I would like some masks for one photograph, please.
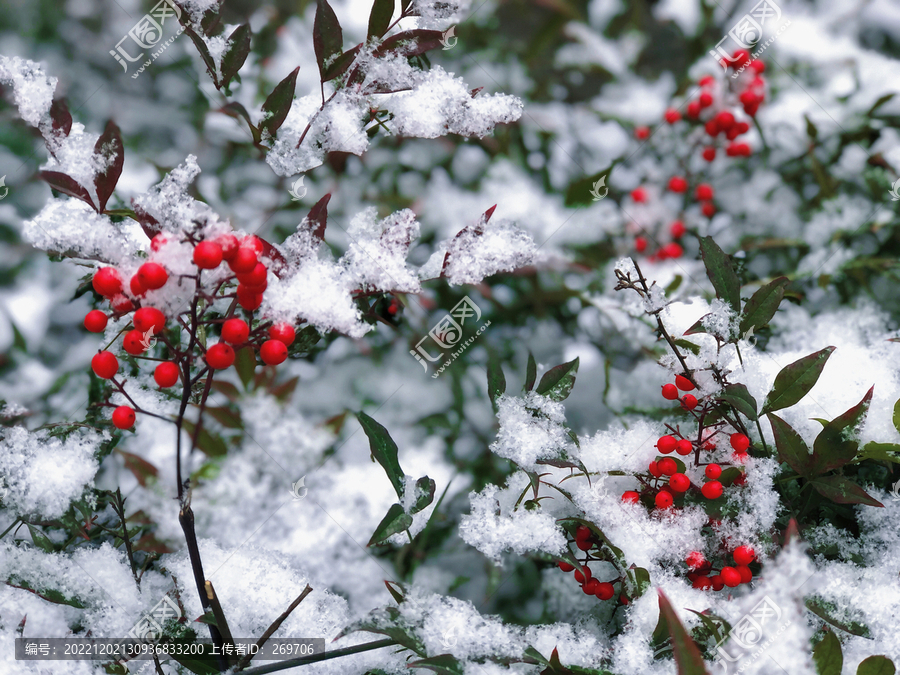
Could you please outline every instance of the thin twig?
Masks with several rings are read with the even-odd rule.
[[[301,593],[281,615],[269,626],[256,643],[257,648],[261,649],[265,643],[278,629],[293,611],[305,598],[313,589],[307,584],[305,588]],[[246,667],[255,654],[253,653],[248,653],[238,662],[237,670],[240,671]]]

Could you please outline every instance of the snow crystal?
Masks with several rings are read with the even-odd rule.
[[[433,257],[437,259],[445,250],[448,255],[444,272],[449,283],[454,285],[473,284],[478,283],[483,279],[494,274],[511,271],[534,262],[537,256],[537,248],[529,235],[508,221],[490,221],[485,224],[482,216],[482,222],[474,228],[467,227],[451,240],[441,244]],[[426,266],[430,273],[433,267]]]
[[[443,30],[460,20],[460,16],[466,12],[471,4],[469,0],[414,0],[409,10],[415,10],[414,15],[418,17],[417,22],[417,27],[422,29]]]
[[[556,458],[569,449],[572,443],[565,425],[564,405],[532,391],[521,398],[504,395],[497,400],[500,429],[490,448],[497,455],[513,461],[521,468],[527,470],[534,470],[536,461],[542,459]]]
[[[419,235],[419,225],[413,212],[406,208],[378,222],[376,207],[371,207],[353,217],[347,232],[351,240],[350,246],[340,261],[347,268],[349,276],[357,288],[364,289],[390,290],[411,293],[420,292],[421,286],[415,272],[406,265],[406,258],[411,244]]]
[[[738,333],[739,321],[739,317],[727,303],[717,298],[711,301],[709,313],[702,318],[702,325],[710,333],[726,341],[729,340]]]
[[[38,514],[47,519],[58,518],[67,511],[71,502],[81,496],[87,487],[93,487],[93,480],[98,468],[98,463],[94,456],[98,445],[109,437],[92,430],[76,429],[65,439],[50,436],[46,430],[30,432],[21,426],[1,430],[3,451],[0,455],[0,470],[7,494],[3,501],[7,507],[22,515]]]
[[[43,117],[49,113],[58,80],[54,77],[48,77],[39,64],[19,57],[8,57],[0,55],[0,83],[13,87],[14,97],[20,116],[33,127],[39,127]]]

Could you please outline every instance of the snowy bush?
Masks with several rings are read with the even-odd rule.
[[[442,675],[891,674],[899,660],[900,376],[897,369],[900,232],[900,13],[886,1],[851,6],[832,2],[488,3],[399,0],[244,3],[207,0],[48,3],[15,9],[0,29],[0,192],[0,352],[0,673],[437,673]],[[49,637],[183,651],[170,655],[41,661],[34,650]],[[289,640],[320,640],[302,653]],[[279,655],[247,653],[252,643]]]

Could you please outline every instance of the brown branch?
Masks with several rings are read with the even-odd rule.
[[[293,611],[305,598],[313,589],[307,584],[305,588],[301,593],[281,615],[275,619],[258,640],[256,646],[259,650],[265,643],[278,629]],[[247,653],[238,664],[237,668],[238,672],[246,667],[255,654],[253,653]]]

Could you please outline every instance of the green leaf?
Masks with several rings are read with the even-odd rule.
[[[883,105],[889,101],[895,96],[895,92],[891,92],[882,96],[878,99],[876,101],[866,114],[869,117],[873,116],[876,111]]]
[[[841,675],[843,663],[843,657],[840,642],[835,634],[829,631],[825,636],[816,646],[813,651],[813,657],[818,675]]]
[[[666,625],[672,640],[673,651],[678,670],[678,675],[709,675],[699,649],[685,629],[662,590],[659,590],[659,604],[661,616],[665,618]]]
[[[395,601],[399,604],[405,601],[406,588],[400,583],[388,580],[384,580],[384,583],[387,589]],[[395,584],[398,588],[394,589]]]
[[[567,398],[573,388],[579,364],[579,359],[577,356],[573,361],[567,362],[550,369],[542,376],[541,380],[536,389],[536,393],[547,396],[555,401],[561,401]]]
[[[740,334],[744,337],[751,329],[759,329],[768,324],[774,315],[784,296],[785,286],[790,282],[787,277],[782,276],[759,288],[747,302],[744,307],[740,322]]]
[[[456,658],[449,654],[442,654],[435,656],[411,662],[407,665],[410,667],[421,668],[432,671],[440,675],[463,675],[463,667]]]
[[[532,353],[529,351],[526,369],[526,378],[524,387],[524,391],[528,392],[532,390],[534,387],[536,379],[537,369],[536,363]],[[898,401],[898,405],[900,405],[900,401]]]
[[[506,381],[499,360],[495,354],[491,353],[489,357],[487,367],[488,391],[491,402],[496,406],[496,400],[505,392],[506,386]]]
[[[318,0],[313,29],[313,42],[320,75],[323,81],[328,67],[332,58],[340,54],[343,50],[343,39],[341,26],[333,10],[326,0]]]
[[[857,671],[857,675],[894,675],[896,671],[895,665],[890,659],[885,656],[879,655],[868,657],[860,663]]]
[[[263,104],[261,109],[265,115],[259,125],[260,134],[265,130],[270,136],[274,138],[287,116],[292,104],[299,67],[298,66],[274,88]]]
[[[840,467],[852,461],[856,456],[860,444],[854,437],[859,426],[865,418],[872,399],[874,387],[872,387],[858,404],[852,407],[828,423],[818,435],[814,441],[813,462],[813,470],[817,475]]]
[[[792,406],[802,399],[813,387],[817,381],[827,360],[835,349],[832,345],[819,351],[802,358],[785,367],[779,372],[760,413],[764,414]]]
[[[696,355],[699,355],[701,349],[700,346],[690,341],[680,338],[674,340],[675,345],[682,348],[687,350]],[[697,331],[700,332],[705,332],[705,328],[703,331]]]
[[[373,610],[365,617],[350,624],[342,630],[335,640],[348,634],[360,630],[384,635],[393,639],[399,644],[424,658],[426,654],[425,646],[412,628],[404,624],[403,619],[397,607],[390,606]]]
[[[234,365],[236,370],[245,390],[248,390],[248,387],[253,378],[256,365],[256,354],[252,347],[245,347],[237,350]]]
[[[900,464],[900,444],[870,442],[862,448],[854,461],[862,461],[867,459],[878,461],[885,461]]]
[[[727,385],[724,390],[719,399],[733,406],[739,412],[751,420],[757,420],[757,402],[749,392],[746,386],[742,384],[737,383]]]
[[[229,48],[223,55],[221,64],[222,82],[220,83],[222,87],[228,87],[231,80],[238,72],[243,65],[250,51],[251,37],[251,30],[249,24],[243,24],[233,31],[228,38]]]
[[[861,487],[846,477],[835,475],[817,477],[810,482],[814,489],[822,496],[838,504],[861,504],[883,508],[883,504],[872,497]]]
[[[43,588],[36,590],[27,582],[15,576],[11,576],[5,582],[10,586],[28,591],[49,602],[56,604],[63,604],[84,610],[85,606],[76,597],[68,597],[61,592],[55,589]]]
[[[215,420],[224,427],[232,429],[243,429],[243,424],[239,410],[226,407],[208,407],[204,410]]]
[[[851,634],[869,639],[873,639],[867,626],[856,621],[839,619],[834,616],[837,612],[836,606],[829,602],[815,597],[805,598],[805,605],[807,609],[817,616],[831,625]]]
[[[565,196],[565,206],[572,207],[589,205],[598,200],[593,195],[598,195],[601,199],[608,194],[608,183],[610,174],[616,163],[615,161],[609,167],[594,174],[580,178],[569,184]]]
[[[780,461],[787,463],[793,470],[802,476],[807,477],[811,475],[812,459],[808,447],[800,435],[785,421],[770,412],[767,417],[772,427],[777,451]]]
[[[334,60],[327,69],[322,81],[327,82],[345,73],[349,67],[354,61],[363,45],[359,44],[354,47],[344,52]]]
[[[197,447],[210,457],[219,457],[227,454],[227,446],[224,440],[220,437],[209,432],[205,427],[201,427],[197,440]],[[184,429],[193,437],[195,426],[193,422],[185,420],[182,424]]]
[[[717,643],[726,638],[731,629],[731,624],[721,617],[711,613],[708,614],[689,609],[688,610],[697,615],[709,632],[715,639]]]
[[[387,31],[393,15],[395,3],[394,0],[374,0],[369,18],[367,36],[370,38],[383,36]]]
[[[709,235],[700,239],[700,248],[707,274],[719,298],[725,301],[735,313],[739,313],[741,308],[740,291],[740,282],[728,256]]]
[[[94,156],[100,158],[100,162],[105,168],[98,172],[94,179],[95,186],[98,199],[98,211],[103,212],[109,199],[113,192],[121,174],[124,164],[124,149],[119,128],[113,122],[109,120],[103,133],[98,139],[94,148]]]
[[[416,487],[417,491],[422,493],[410,510],[411,515],[417,513],[424,509],[431,504],[434,498],[436,487],[435,481],[427,476],[423,476],[416,481]]]
[[[404,483],[404,473],[400,466],[398,456],[398,448],[386,429],[372,418],[361,411],[356,415],[369,440],[372,455],[384,469],[399,498],[403,499]]]
[[[35,545],[42,550],[48,553],[54,552],[55,547],[52,541],[40,530],[28,523],[26,524]]]
[[[404,511],[402,506],[398,503],[392,505],[387,513],[377,527],[369,541],[367,546],[371,546],[382,542],[397,533],[408,529],[412,524],[413,520],[411,516]]]
[[[894,425],[898,432],[900,432],[900,398],[894,405],[892,419]]]

